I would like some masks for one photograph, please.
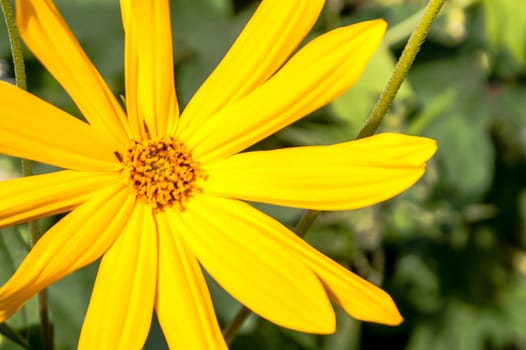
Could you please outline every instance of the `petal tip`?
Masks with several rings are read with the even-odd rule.
[[[438,144],[436,140],[428,138],[422,137],[420,137],[421,143],[420,141],[420,145],[417,150],[416,148],[415,150],[414,157],[419,160],[425,165],[425,163],[431,159],[435,154],[436,153],[438,148]]]
[[[374,19],[367,22],[369,22],[373,25],[379,29],[380,29],[385,32],[388,26],[388,24],[386,20],[382,18],[376,18],[378,19]]]
[[[384,305],[385,309],[383,313],[379,315],[381,317],[377,320],[370,320],[373,322],[377,322],[384,325],[391,326],[397,326],[401,324],[404,320],[397,307],[395,303],[388,294],[389,302]]]
[[[388,24],[383,18],[376,18],[378,19],[369,20],[361,22],[354,24],[357,26],[362,26],[363,28],[363,32],[364,32],[368,33],[366,34],[372,36],[377,36],[380,38],[382,38],[387,30]]]
[[[309,333],[322,334],[334,334],[336,331],[336,316],[333,308],[327,299],[327,306],[322,309],[319,313],[313,316],[315,322],[313,324],[311,329],[304,330]]]

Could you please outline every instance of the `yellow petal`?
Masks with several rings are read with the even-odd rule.
[[[296,54],[273,76],[264,84],[240,100],[226,106],[208,118],[195,133],[181,138],[192,149],[195,157],[202,161],[221,158],[234,154],[242,150],[328,103],[351,86],[358,78],[382,39],[386,26],[384,20],[373,20],[333,30],[311,41]]]
[[[157,278],[157,232],[151,209],[148,205],[137,202],[124,230],[104,256],[101,262],[80,336],[78,349],[110,349],[114,350],[125,349],[140,349],[144,345],[150,326],[153,312]]]
[[[173,130],[177,122],[179,112],[174,88],[172,43],[169,4],[167,0],[154,1],[146,0],[121,0],[121,8],[125,34],[125,64],[126,102],[128,114],[135,134],[145,136],[144,121],[148,126],[149,133],[154,136],[161,136],[166,135],[168,129]]]
[[[235,42],[221,62],[193,97],[185,109],[181,120],[180,137],[185,138],[197,129],[214,113],[227,104],[234,102],[246,95],[269,78],[285,61],[313,26],[324,4],[324,0],[290,0],[286,1],[278,0],[267,0],[262,2]]]
[[[0,182],[0,224],[0,228],[32,220],[38,218],[65,212],[73,209],[93,196],[97,190],[117,182],[121,179],[120,175],[115,173],[103,173],[68,171],[61,171],[53,173],[14,179]]]
[[[436,143],[432,139],[396,134],[381,134],[366,139],[327,146],[313,146],[241,153],[203,166],[209,177],[203,187],[207,194],[286,206],[322,210],[345,210],[368,206],[393,197],[413,185],[425,172],[425,162],[432,156],[436,149]]]
[[[322,333],[332,333],[335,329],[335,316],[326,294],[317,277],[296,256],[278,242],[267,235],[267,227],[253,218],[249,209],[242,202],[199,195],[189,201],[185,211],[181,212],[174,210],[168,212],[171,227],[173,231],[178,231],[203,266],[220,285],[235,298],[259,315],[281,326],[305,332]]]
[[[379,323],[393,326],[401,323],[403,319],[391,297],[384,291],[366,280],[351,272],[309,246],[306,246],[304,250],[306,264],[312,268],[320,278],[332,300],[342,307],[347,313],[355,318],[363,321]]]
[[[159,228],[159,259],[156,310],[159,321],[168,344],[173,349],[228,349],[220,330],[207,286],[200,267],[195,257],[183,240],[179,232],[171,230],[166,213],[162,212],[157,215]]]
[[[391,297],[384,291],[373,284],[353,273],[319,252],[296,235],[285,228],[276,226],[276,234],[280,231],[282,240],[289,244],[291,249],[301,254],[303,260],[320,278],[332,300],[342,307],[351,316],[362,321],[373,322],[389,325],[397,325],[401,323],[403,319]]]
[[[99,192],[92,198],[62,219],[44,234],[32,249],[14,274],[0,289],[0,323],[3,322],[19,309],[28,299],[44,288],[70,273],[98,259],[111,245],[124,226],[131,212],[132,204],[126,184],[118,184]]]
[[[352,141],[353,150],[361,149],[368,152],[375,153],[398,159],[405,164],[419,166],[433,156],[437,148],[436,141],[426,138],[395,133],[382,133]]]
[[[0,81],[0,153],[33,160],[69,169],[94,171],[101,170],[115,170],[119,168],[119,164],[113,153],[115,149],[106,137],[94,128],[62,111],[42,100],[24,91],[6,83]]]
[[[25,43],[46,68],[65,89],[77,105],[84,116],[93,126],[110,136],[116,146],[128,146],[127,128],[124,113],[100,75],[88,58],[76,40],[51,0],[16,0],[18,29]]]
[[[223,213],[219,211],[216,215],[246,221],[251,230],[256,230],[268,240],[279,246],[291,257],[306,264],[321,280],[331,298],[341,306],[350,315],[361,320],[391,325],[399,324],[403,319],[390,296],[384,291],[346,269],[322,254],[308,244],[277,221],[243,202],[236,202],[230,201],[228,206],[231,211]],[[248,239],[254,247],[258,247],[259,254],[270,254],[263,246],[258,245],[257,241],[252,241],[252,235]],[[240,235],[244,238],[247,231],[243,229],[231,230],[233,235]],[[288,270],[288,265],[271,255],[270,259],[276,259],[284,271]],[[295,275],[291,272],[288,278],[295,278]],[[210,232],[205,230],[205,235]]]

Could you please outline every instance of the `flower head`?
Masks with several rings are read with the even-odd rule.
[[[201,265],[224,289],[256,313],[282,326],[306,332],[327,333],[335,331],[335,318],[330,298],[357,319],[395,325],[403,320],[389,295],[318,252],[275,220],[251,207],[244,200],[320,210],[340,210],[367,206],[389,198],[408,188],[421,177],[436,147],[433,140],[390,133],[330,146],[299,147],[267,151],[238,153],[332,100],[355,82],[384,35],[385,21],[375,20],[339,28],[314,39],[290,57],[314,23],[323,6],[323,0],[264,0],[228,53],[180,114],[175,92],[168,1],[120,0],[125,34],[125,113],[64,23],[51,0],[17,0],[18,28],[27,45],[70,95],[88,122],[83,122],[28,93],[5,83],[0,84],[0,152],[57,166],[66,169],[52,173],[0,182],[0,226],[7,226],[58,213],[70,212],[43,235],[11,278],[0,289],[0,323],[6,320],[39,290],[103,256],[79,340],[80,349],[119,349],[140,348],[145,341],[154,309],[171,348],[192,349],[225,348],[202,271]]]

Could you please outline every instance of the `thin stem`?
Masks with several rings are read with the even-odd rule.
[[[321,211],[313,210],[307,210],[303,216],[301,218],[297,224],[294,229],[294,233],[295,233],[300,237],[304,237],[307,232],[316,219],[321,213]]]
[[[31,349],[31,347],[27,340],[22,337],[18,332],[10,327],[5,323],[0,323],[0,334],[4,335],[4,336],[20,346],[25,349]]]
[[[431,26],[446,0],[430,0],[424,11],[421,19],[417,26],[409,38],[407,43],[397,63],[394,71],[391,77],[368,118],[365,125],[360,132],[357,138],[361,138],[373,135],[379,126],[391,105],[402,83],[405,79],[409,70],[412,65],[417,54],[428,33]]]
[[[223,331],[223,336],[225,339],[226,343],[230,345],[234,337],[239,329],[242,325],[246,318],[251,314],[251,310],[246,307],[247,306],[242,305],[234,317],[226,327]]]
[[[361,138],[373,135],[383,119],[396,95],[410,68],[430,28],[445,0],[430,0],[424,11],[422,18],[411,35],[394,70],[393,74],[370,115],[364,127],[356,138]],[[246,318],[251,314],[250,310],[243,305],[229,324],[224,328],[223,335],[229,345]],[[296,226],[294,231],[298,236],[303,237],[321,212],[313,210],[307,210]]]
[[[25,70],[25,66],[23,54],[22,47],[18,34],[14,12],[10,0],[0,0],[0,3],[6,24],[9,38],[12,56],[13,61],[16,85],[22,89],[27,90],[26,75]]]
[[[54,346],[53,339],[53,332],[52,325],[49,318],[48,313],[48,303],[47,292],[45,288],[39,292],[38,297],[39,309],[39,313],[41,324],[41,332],[43,348],[45,350],[53,350]]]
[[[13,62],[16,86],[27,91],[27,84],[24,59],[21,42],[18,33],[14,10],[9,0],[0,0],[0,4],[5,20],[9,38]],[[49,320],[47,294],[46,289],[44,289],[38,294],[39,308],[39,315],[41,323],[41,331],[43,350],[53,350],[53,337],[51,324]],[[38,222],[35,220],[29,223],[29,228],[31,235],[32,245],[36,244],[40,237]],[[29,176],[33,175],[32,168],[32,161],[24,159],[22,161],[22,168],[24,176]]]

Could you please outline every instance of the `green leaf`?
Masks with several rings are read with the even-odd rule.
[[[29,250],[29,233],[24,225],[23,226],[10,227],[0,230],[0,283],[3,284],[10,278]],[[23,338],[28,339],[38,337],[39,333],[38,325],[39,321],[38,314],[38,306],[34,297],[26,305],[7,321],[10,328],[18,331]],[[3,343],[3,336],[0,335],[0,350],[7,350],[12,349],[12,343],[7,342]]]
[[[492,348],[487,345],[492,344],[496,345],[507,331],[508,327],[508,323],[501,313],[493,309],[480,308],[475,305],[460,301],[451,301],[444,310],[438,317],[416,324],[414,331],[407,348],[409,350],[447,350],[451,349],[474,350]],[[499,349],[506,347],[494,347]]]
[[[496,50],[503,49],[510,53],[519,63],[526,64],[526,3],[522,0],[483,0],[486,27],[486,31],[490,45]]]
[[[415,67],[408,77],[419,97],[422,108],[410,122],[409,130],[437,139],[439,149],[435,158],[440,174],[439,180],[441,189],[458,200],[465,200],[469,198],[480,198],[488,188],[493,177],[493,148],[488,130],[491,116],[485,87],[486,73],[483,66],[477,60],[477,56],[465,55],[458,57],[427,62]]]
[[[335,307],[335,311],[337,320],[337,329],[334,334],[323,337],[323,339],[321,350],[356,350],[360,349],[360,341],[361,323],[347,315],[340,307]]]
[[[242,14],[238,17],[232,19],[231,9],[225,1],[209,0],[201,0],[189,2],[184,0],[178,0],[173,3],[172,10],[172,16],[174,44],[174,57],[176,61],[176,79],[178,98],[185,105],[224,55],[241,30],[243,25],[247,21],[251,11]]]
[[[90,297],[96,273],[98,267],[98,263],[94,263],[63,278],[48,288],[48,295],[51,318],[54,330],[54,335],[55,349],[60,350],[66,350],[76,348],[77,343],[84,317]]]

